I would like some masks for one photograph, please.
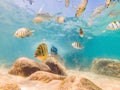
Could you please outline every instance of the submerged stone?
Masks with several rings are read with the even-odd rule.
[[[50,68],[46,65],[43,63],[38,63],[33,61],[33,60],[23,57],[22,58],[18,58],[15,63],[10,70],[9,73],[10,74],[24,76],[28,76],[37,71],[50,71]]]
[[[51,70],[50,72],[55,74],[62,75],[66,75],[66,70],[64,66],[60,63],[59,63],[57,59],[53,57],[48,57],[45,63],[46,64],[48,65]]]
[[[106,75],[115,77],[120,78],[120,61],[112,60],[113,59],[100,58],[101,59],[97,59],[93,60],[91,68],[91,72],[92,71],[96,73]]]
[[[61,80],[65,79],[65,76],[58,75],[51,73],[42,71],[38,71],[32,74],[28,77],[30,80],[36,80],[47,83],[53,80]]]
[[[92,82],[89,80],[85,78],[73,76],[70,76],[68,77],[61,82],[57,90],[103,90],[97,86]]]
[[[21,90],[17,83],[18,82],[16,82],[12,80],[6,76],[4,76],[0,75],[0,90]]]

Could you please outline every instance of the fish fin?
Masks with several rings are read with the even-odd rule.
[[[105,33],[106,31],[107,30],[103,30],[102,33]]]

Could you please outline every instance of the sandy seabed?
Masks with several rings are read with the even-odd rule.
[[[87,71],[81,71],[73,70],[69,70],[67,71],[68,75],[72,76],[70,75],[73,75],[78,76],[86,78],[90,80],[94,83],[99,87],[103,89],[104,90],[120,90],[120,78],[116,78],[102,75],[100,75]],[[57,86],[59,85],[61,81],[59,80],[54,80],[48,83],[43,83],[39,81],[29,81],[25,78],[18,76],[10,75],[6,72],[8,72],[8,69],[2,68],[0,68],[0,70],[1,74],[6,75],[10,77],[11,77],[11,79],[15,80],[18,84],[20,86],[21,90],[52,90],[56,88],[56,86]]]

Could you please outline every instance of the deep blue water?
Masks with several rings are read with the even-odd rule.
[[[120,61],[120,29],[116,31],[110,31],[106,30],[106,26],[111,22],[115,20],[120,20],[120,15],[115,17],[107,17],[107,12],[114,8],[111,8],[105,11],[100,17],[93,19],[93,23],[91,27],[89,26],[88,25],[88,20],[89,20],[88,16],[83,16],[78,18],[72,17],[66,17],[65,22],[64,24],[60,24],[53,20],[46,22],[38,24],[34,24],[32,21],[33,17],[34,19],[34,14],[31,14],[24,9],[19,7],[12,3],[8,2],[10,0],[5,0],[0,1],[0,13],[1,11],[0,18],[0,61],[6,63],[12,63],[19,57],[27,57],[36,60],[38,60],[34,58],[34,53],[38,44],[42,42],[44,38],[48,46],[49,50],[52,45],[56,46],[58,48],[58,52],[65,60],[66,65],[70,67],[83,66],[89,66],[93,59],[96,58],[108,58],[119,59]],[[19,39],[13,36],[13,35],[17,29],[21,28],[22,27],[28,27],[36,31],[35,32],[35,33],[29,37],[21,39]],[[81,50],[74,49],[71,45],[71,43],[76,41],[80,42],[84,48]],[[80,37],[78,32],[80,27],[82,27],[85,35],[84,39]],[[118,6],[117,4],[115,8],[119,8],[119,4]]]

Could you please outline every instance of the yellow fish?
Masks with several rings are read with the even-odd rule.
[[[106,0],[106,5],[108,5],[109,7],[111,0]]]
[[[86,8],[86,6],[88,2],[88,0],[82,0],[82,2],[77,9],[75,16],[78,17],[83,13]]]
[[[48,48],[46,44],[44,43],[43,43],[39,45],[38,46],[35,52],[34,57],[38,59],[38,60],[42,60],[43,61],[47,59],[48,55]]]

